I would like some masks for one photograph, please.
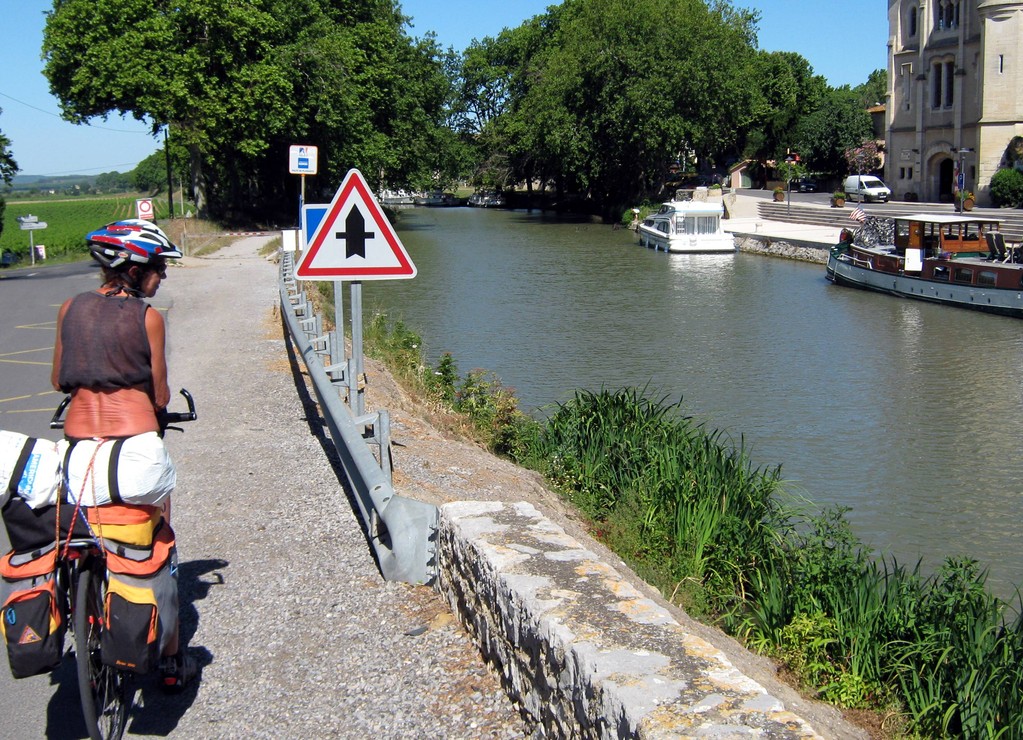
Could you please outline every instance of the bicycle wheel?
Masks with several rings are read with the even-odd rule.
[[[119,740],[125,728],[129,706],[129,675],[101,663],[99,650],[106,586],[105,573],[91,565],[81,569],[76,590],[74,625],[77,672],[83,715],[88,732],[93,740]]]

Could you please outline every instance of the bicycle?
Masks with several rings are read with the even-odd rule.
[[[122,736],[131,706],[133,672],[103,664],[101,652],[107,585],[106,553],[101,544],[94,537],[72,537],[59,550],[56,576],[60,591],[65,597],[62,607],[62,616],[74,637],[77,679],[84,721],[92,740],[116,740]],[[188,408],[187,412],[161,412],[158,418],[162,433],[169,429],[182,430],[172,425],[197,419],[193,398],[186,389],[180,389]],[[50,429],[63,429],[63,413],[71,399],[68,395],[59,405],[50,421]]]

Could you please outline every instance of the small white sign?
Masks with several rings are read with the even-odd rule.
[[[317,174],[317,162],[318,150],[316,146],[300,145],[291,145],[289,152],[289,172],[292,174],[306,174],[313,175]]]
[[[296,252],[298,248],[298,241],[299,229],[282,229],[282,251],[287,252]]]
[[[153,201],[150,199],[136,199],[136,211],[138,219],[154,222],[155,212]]]

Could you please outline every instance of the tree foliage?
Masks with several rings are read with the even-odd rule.
[[[871,138],[864,100],[885,94],[884,70],[879,70],[860,88],[832,90],[800,54],[756,50],[757,14],[724,0],[564,0],[515,28],[472,43],[462,54],[440,49],[433,34],[410,38],[398,0],[289,0],[55,0],[43,36],[44,71],[68,121],[79,122],[125,113],[169,133],[168,147],[175,171],[185,173],[199,213],[222,217],[259,215],[267,220],[293,213],[299,182],[285,167],[291,144],[317,145],[319,173],[308,182],[310,197],[328,197],[349,168],[357,167],[379,186],[435,188],[468,176],[483,187],[540,186],[610,215],[668,190],[670,172],[718,171],[740,158],[775,159],[794,149],[811,171],[842,174],[844,151]],[[144,183],[153,189],[164,178],[154,174]]]
[[[0,177],[6,185],[10,185],[19,168],[11,152],[10,148],[11,142],[0,130]],[[3,227],[3,218],[6,207],[6,200],[0,195],[0,233],[2,233]]]
[[[131,174],[131,180],[134,187],[139,191],[155,194],[165,190],[167,184],[166,151],[162,149],[155,152],[139,162]]]
[[[1023,205],[1023,172],[1014,168],[1004,168],[999,170],[991,177],[990,192],[993,203],[997,206],[1005,206],[1017,208]]]
[[[501,152],[519,181],[551,184],[563,195],[578,195],[611,212],[663,187],[669,165],[681,159],[689,163],[715,159],[732,145],[749,116],[750,90],[743,63],[752,53],[754,15],[723,2],[706,3],[699,0],[568,0],[512,31],[470,49],[463,87],[471,96],[466,109],[484,113],[477,117],[488,155]],[[500,91],[498,108],[481,107],[487,90]],[[486,67],[487,75],[479,75],[480,59],[501,62]]]
[[[796,127],[796,139],[799,152],[812,171],[841,175],[849,168],[844,154],[848,149],[859,146],[873,138],[871,119],[855,93],[846,86],[827,91],[824,102],[817,110],[801,118]]]
[[[287,176],[288,147],[299,143],[319,146],[319,185],[328,192],[352,166],[388,181],[425,176],[450,153],[451,138],[443,126],[449,87],[437,47],[431,39],[415,41],[404,33],[405,20],[395,0],[356,0],[342,4],[326,0],[191,0],[185,3],[144,2],[140,0],[58,0],[48,18],[44,34],[45,73],[67,119],[78,123],[120,112],[151,123],[154,133],[169,124],[172,157],[187,171],[199,211],[222,215],[258,210],[290,200],[287,193],[297,190],[297,178]]]

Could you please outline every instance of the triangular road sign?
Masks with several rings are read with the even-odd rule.
[[[296,268],[295,277],[302,280],[347,280],[352,281],[414,278],[417,270],[359,171],[350,169],[310,240],[307,248]]]

